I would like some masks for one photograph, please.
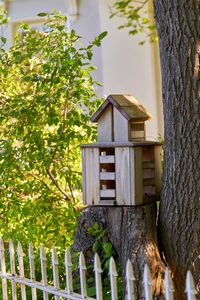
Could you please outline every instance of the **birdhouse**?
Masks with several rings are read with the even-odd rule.
[[[81,146],[82,150],[82,175],[83,203],[89,205],[138,205],[158,200],[159,198],[161,186],[161,143],[150,141],[146,141],[145,122],[152,117],[139,102],[130,95],[110,95],[104,102],[91,118],[91,122],[97,122],[98,126],[98,142]]]

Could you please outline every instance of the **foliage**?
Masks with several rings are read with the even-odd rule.
[[[38,15],[47,18],[42,28],[42,32],[31,28],[23,23],[15,37],[15,44],[7,51],[3,49],[6,39],[1,36],[0,71],[0,191],[0,234],[5,241],[11,238],[20,240],[25,246],[32,240],[37,249],[42,242],[48,248],[54,244],[61,254],[65,247],[71,245],[76,227],[76,219],[80,212],[80,194],[81,184],[80,161],[80,144],[93,141],[96,137],[96,127],[88,125],[89,118],[96,109],[100,102],[95,92],[95,85],[100,84],[92,78],[91,73],[96,68],[90,65],[94,46],[100,46],[106,32],[99,35],[88,46],[82,47],[79,41],[81,37],[73,30],[69,31],[66,26],[67,18],[56,12],[50,14],[42,13]],[[7,23],[5,16],[1,13],[1,23]]]
[[[117,16],[123,19],[124,23],[117,28],[121,29],[128,28],[130,36],[131,35],[135,35],[139,33],[141,33],[145,34],[145,39],[139,43],[140,45],[144,44],[146,40],[150,42],[150,43],[158,41],[157,36],[156,30],[156,26],[152,22],[147,14],[150,12],[152,15],[153,11],[153,8],[149,10],[148,6],[149,0],[143,0],[139,1],[135,0],[128,0],[118,1],[118,0],[114,3],[113,7],[114,11],[111,15],[110,18]]]
[[[119,298],[121,299],[123,295],[123,285],[119,260],[116,252],[114,249],[112,244],[105,238],[106,230],[107,229],[104,230],[95,222],[93,226],[88,228],[88,234],[93,235],[91,236],[95,237],[95,241],[92,247],[92,251],[95,253],[97,252],[100,258],[103,274],[102,272],[103,290],[103,298],[106,299],[110,299],[111,295],[110,286],[110,279],[108,275],[109,273],[109,266],[110,258],[113,256],[115,260],[118,274],[119,274],[118,279],[117,277],[118,282],[118,286]],[[91,287],[93,288],[89,288],[90,296],[94,296],[95,294],[95,287]],[[90,278],[89,277],[88,282],[89,284],[93,279],[94,278]],[[93,270],[93,264],[91,267],[92,267]]]

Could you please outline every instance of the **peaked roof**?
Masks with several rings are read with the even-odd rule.
[[[139,121],[145,121],[151,119],[152,116],[148,113],[142,105],[131,95],[109,95],[107,98],[99,108],[90,119],[93,122],[97,122],[109,104],[111,104],[118,109],[118,110],[128,121],[132,120]]]

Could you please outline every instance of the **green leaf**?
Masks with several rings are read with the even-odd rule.
[[[98,37],[101,41],[108,33],[108,31],[105,31],[101,33]]]
[[[36,15],[42,17],[47,16],[47,13],[42,12]]]
[[[97,241],[93,244],[92,249],[92,250],[94,253],[97,252],[99,245],[98,241]]]

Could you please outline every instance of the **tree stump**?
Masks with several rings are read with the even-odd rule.
[[[155,202],[151,204],[138,206],[135,207],[131,206],[111,206],[101,207],[97,206],[87,207],[83,209],[83,213],[79,219],[74,243],[72,248],[72,252],[84,251],[83,252],[86,258],[86,264],[91,264],[93,261],[94,253],[92,252],[92,248],[95,238],[87,233],[88,228],[93,226],[96,221],[101,228],[106,230],[105,238],[111,242],[119,258],[123,282],[125,291],[126,281],[126,264],[128,259],[130,259],[133,266],[134,274],[136,279],[135,286],[136,299],[144,299],[143,276],[144,265],[148,264],[151,272],[153,284],[152,285],[152,292],[155,299],[162,299],[164,292],[164,275],[165,267],[159,255],[157,242],[156,221],[157,211]]]

